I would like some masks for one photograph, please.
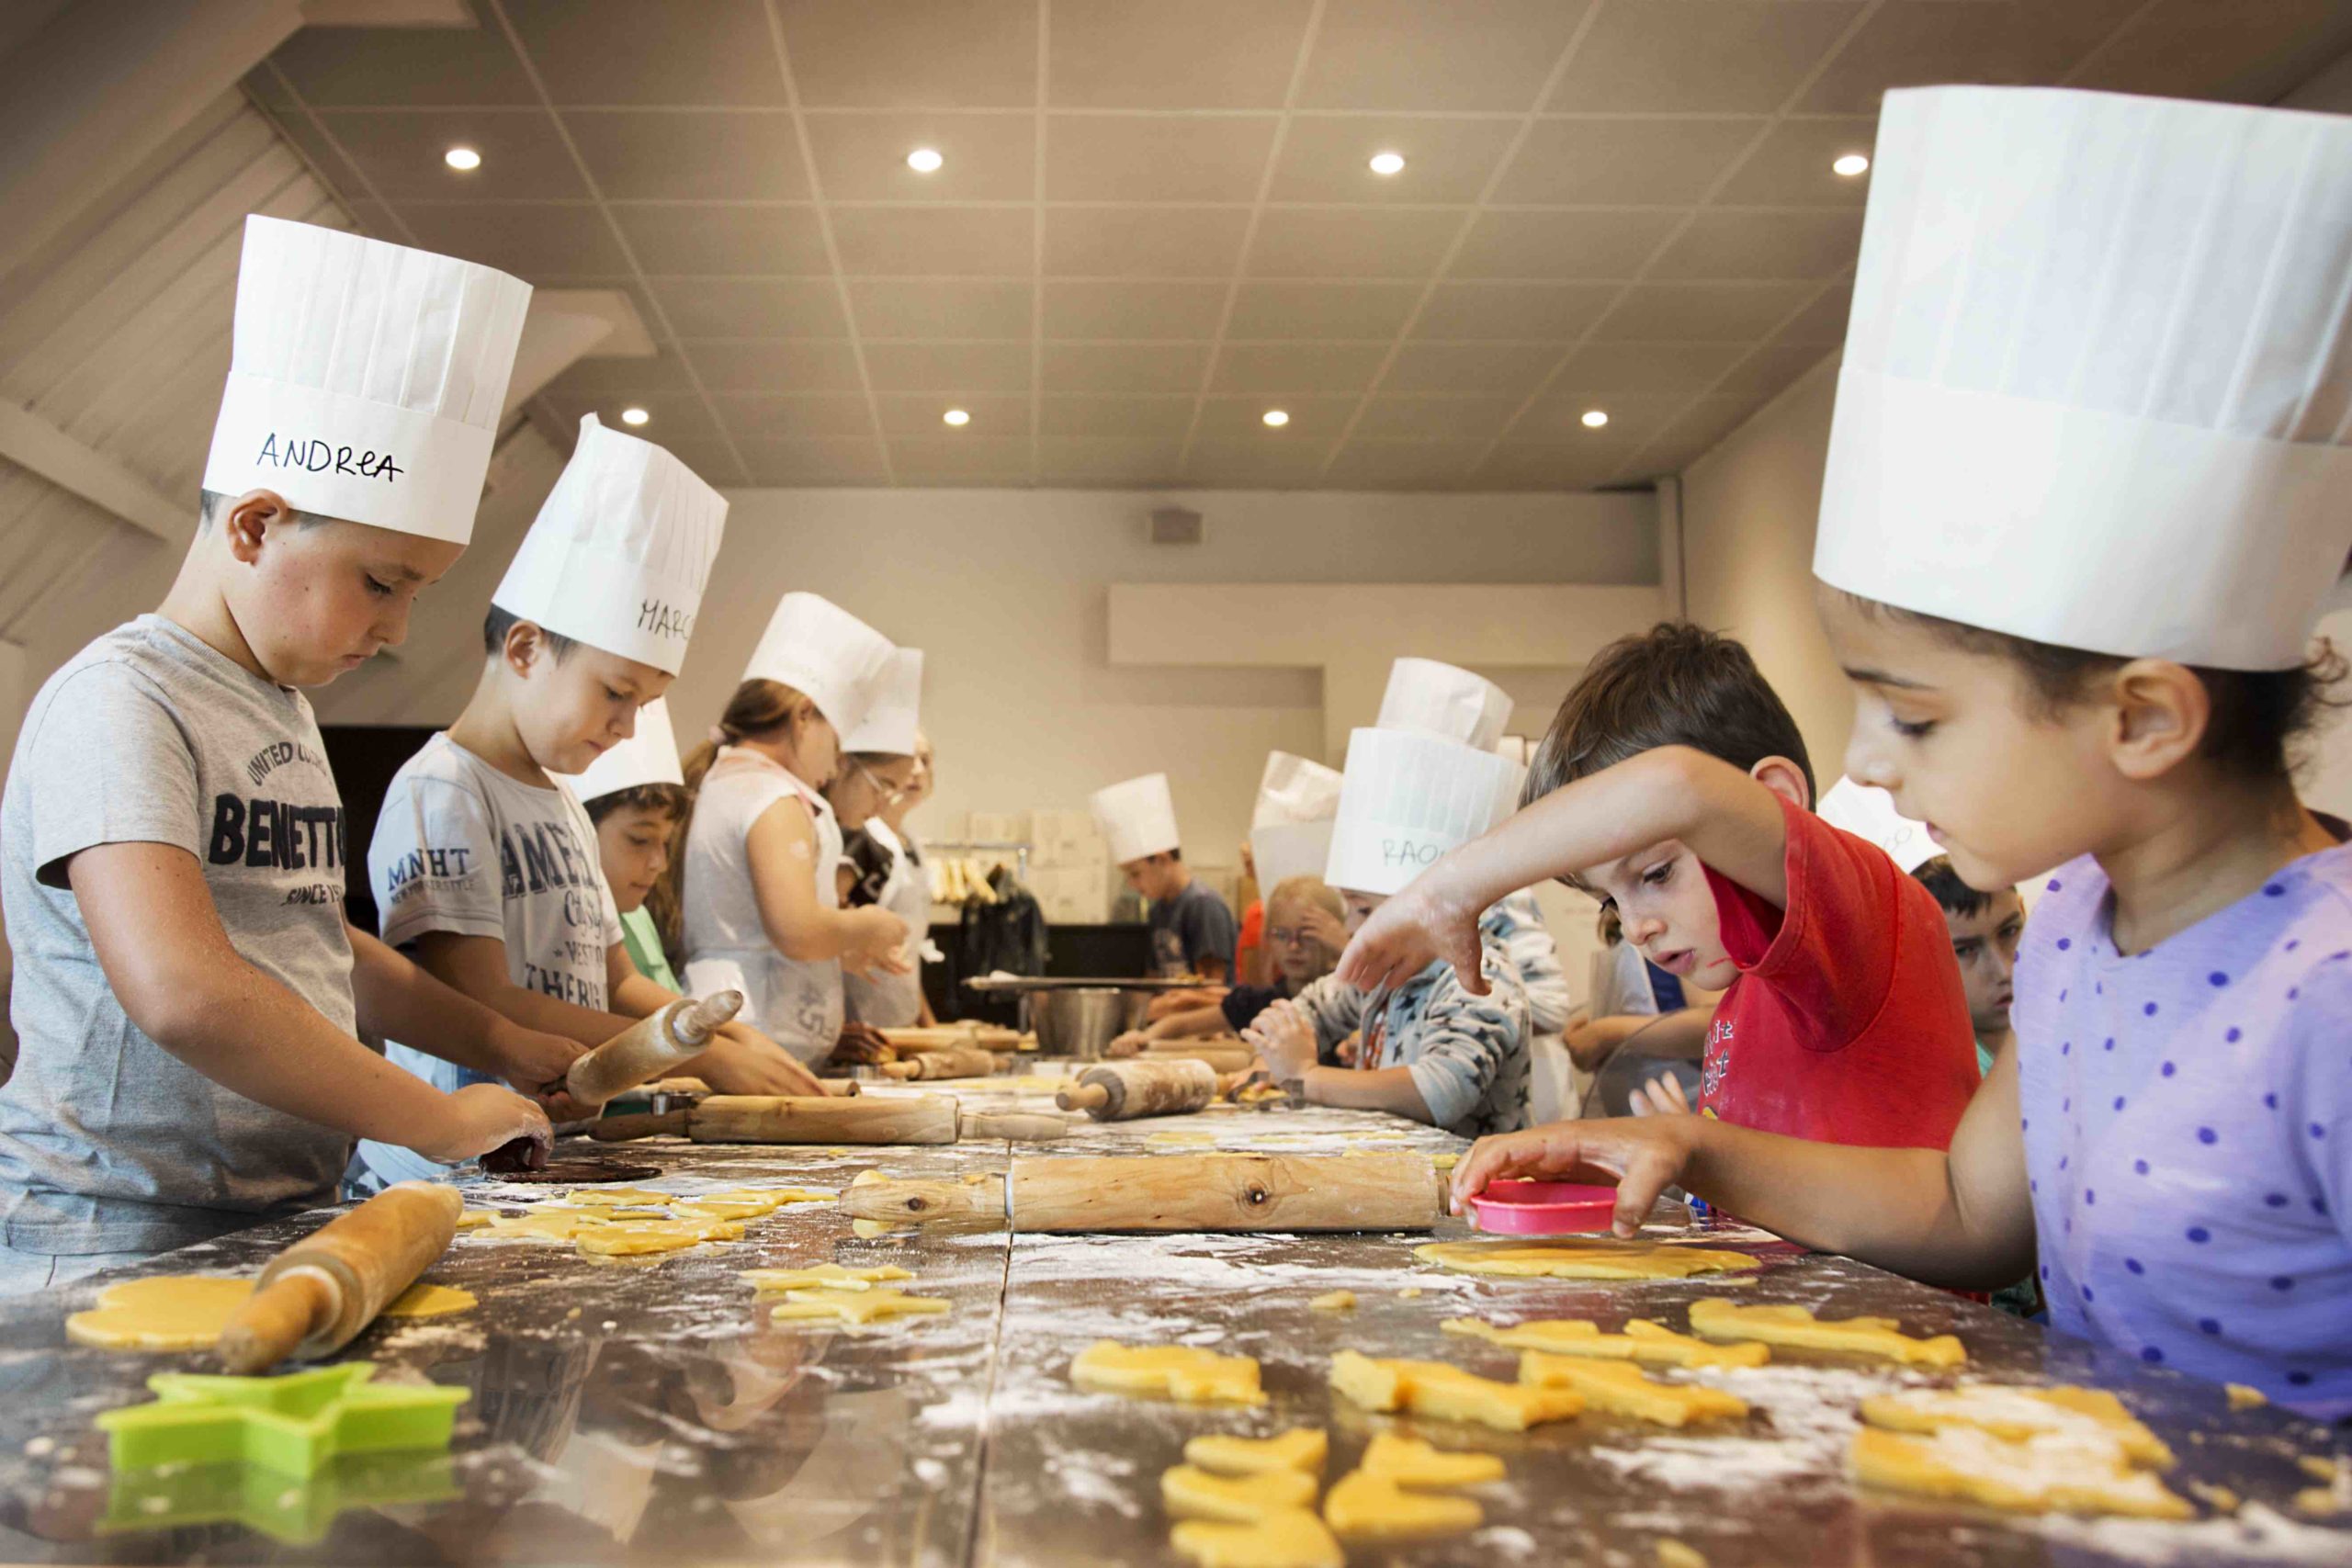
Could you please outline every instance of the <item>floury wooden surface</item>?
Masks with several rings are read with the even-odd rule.
[[[1717,1226],[1705,1240],[1769,1255],[1756,1282],[1611,1283],[1478,1279],[1430,1269],[1411,1256],[1427,1235],[1014,1235],[1000,1230],[861,1242],[833,1205],[811,1203],[748,1224],[744,1241],[650,1260],[591,1261],[567,1245],[463,1235],[426,1278],[473,1291],[481,1305],[464,1315],[371,1327],[346,1354],[472,1391],[451,1457],[358,1468],[262,1499],[321,1513],[311,1542],[275,1540],[234,1524],[158,1524],[111,1486],[92,1416],[143,1398],[143,1378],[198,1359],[71,1348],[62,1320],[96,1294],[96,1284],[0,1304],[0,1562],[697,1564],[1172,1564],[1157,1483],[1190,1435],[1328,1426],[1335,1480],[1377,1428],[1503,1455],[1507,1480],[1484,1491],[1486,1528],[1455,1539],[1350,1551],[1351,1562],[1497,1565],[1604,1562],[1650,1568],[1662,1537],[1694,1545],[1713,1563],[1964,1565],[2232,1561],[2352,1561],[2352,1535],[2290,1524],[2017,1521],[1984,1510],[1855,1495],[1841,1454],[1862,1396],[1936,1380],[1849,1358],[1781,1354],[1760,1370],[1700,1374],[1755,1406],[1747,1421],[1674,1431],[1590,1413],[1522,1436],[1363,1415],[1333,1399],[1324,1378],[1336,1350],[1439,1359],[1508,1379],[1513,1353],[1440,1331],[1446,1316],[1657,1318],[1679,1328],[1690,1302],[1706,1296],[1896,1316],[1916,1332],[1958,1332],[1972,1350],[1967,1376],[2113,1386],[2183,1457],[2173,1482],[2218,1482],[2272,1506],[2306,1483],[2292,1457],[2325,1447],[2319,1429],[2266,1409],[2232,1415],[2217,1388],[2127,1365],[1973,1304],[1844,1260],[1800,1256],[1749,1230]],[[564,1155],[661,1165],[660,1189],[697,1192],[746,1185],[839,1189],[865,1168],[949,1182],[1008,1168],[1004,1144],[895,1148],[729,1147],[663,1139],[608,1148],[571,1141]],[[1314,1154],[1459,1148],[1459,1141],[1369,1114],[1228,1111],[1080,1128],[1020,1157],[1246,1149]],[[1102,1338],[1194,1344],[1260,1358],[1271,1403],[1258,1410],[1203,1408],[1075,1390],[1069,1359]],[[900,1287],[951,1301],[951,1312],[855,1331],[772,1324],[740,1271],[823,1263],[898,1263],[916,1275]],[[153,1272],[250,1271],[319,1221],[279,1223],[164,1260]],[[559,1198],[546,1189],[474,1182],[467,1202],[515,1212]],[[1307,1303],[1335,1289],[1356,1293],[1353,1313],[1316,1312]],[[1011,1110],[1015,1094],[958,1095],[969,1110]]]

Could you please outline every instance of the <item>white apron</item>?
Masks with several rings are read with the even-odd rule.
[[[891,856],[891,867],[878,903],[905,920],[910,931],[907,953],[913,965],[906,975],[892,975],[876,972],[865,976],[843,975],[849,1017],[878,1028],[907,1028],[918,1022],[922,1000],[921,951],[927,945],[932,903],[928,872],[910,862],[902,843],[888,826],[876,818],[866,824],[865,832]]]

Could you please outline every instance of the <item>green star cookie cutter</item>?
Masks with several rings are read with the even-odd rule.
[[[349,1510],[444,1502],[459,1496],[452,1459],[445,1453],[398,1452],[345,1455],[328,1463],[313,1475],[298,1480],[258,1466],[241,1463],[191,1468],[117,1472],[112,1480],[107,1510],[96,1527],[101,1535],[131,1534],[197,1526],[235,1524],[286,1544],[309,1547],[325,1539],[340,1514]]]
[[[470,1397],[466,1390],[433,1384],[372,1385],[375,1365],[358,1361],[272,1378],[160,1372],[147,1380],[157,1402],[100,1414],[96,1424],[109,1436],[111,1461],[117,1470],[150,1469],[169,1464],[208,1465],[243,1462],[290,1476],[308,1477],[336,1455],[447,1449],[453,1432],[456,1407]]]

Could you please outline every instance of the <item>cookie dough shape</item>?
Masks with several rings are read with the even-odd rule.
[[[1189,1519],[1176,1525],[1170,1539],[1172,1549],[1199,1568],[1343,1568],[1344,1557],[1338,1541],[1317,1516],[1303,1508],[1275,1513],[1246,1525]]]
[[[1360,1472],[1382,1478],[1402,1487],[1451,1488],[1498,1482],[1506,1474],[1503,1460],[1493,1454],[1442,1451],[1428,1442],[1389,1432],[1375,1433],[1360,1461]]]
[[[1266,1397],[1260,1385],[1260,1366],[1254,1358],[1219,1355],[1208,1350],[1181,1346],[1125,1346],[1106,1340],[1094,1343],[1072,1360],[1071,1378],[1077,1385],[1093,1392],[1159,1394],[1185,1403],[1264,1404]]]
[[[1343,1540],[1410,1540],[1461,1533],[1478,1529],[1484,1523],[1483,1508],[1473,1498],[1432,1495],[1409,1491],[1390,1477],[1359,1468],[1334,1484],[1325,1503],[1325,1517],[1333,1531]]]
[[[1909,1495],[1962,1499],[2015,1512],[2117,1515],[2177,1520],[2194,1517],[2194,1508],[2148,1472],[2134,1468],[2120,1446],[2112,1440],[2073,1433],[2043,1433],[2016,1443],[1973,1427],[1953,1426],[1923,1437],[1865,1427],[1853,1439],[1849,1459],[1855,1477],[1866,1484]]]
[[[1862,1418],[1871,1426],[1902,1432],[1931,1433],[1951,1427],[1971,1427],[2016,1443],[2043,1433],[2073,1433],[2112,1440],[2135,1464],[2167,1469],[2175,1462],[2175,1453],[2131,1413],[2111,1392],[2071,1386],[2032,1388],[1978,1383],[1946,1389],[1908,1390],[1865,1398],[1861,1406]]]
[[[396,1318],[423,1318],[447,1315],[469,1310],[478,1305],[478,1297],[461,1288],[417,1281],[382,1309],[381,1316]]]
[[[684,1200],[678,1194],[628,1187],[579,1189],[565,1194],[565,1202],[576,1206],[600,1208],[663,1208]]]
[[[523,1216],[496,1216],[485,1226],[485,1234],[493,1236],[516,1236],[571,1241],[590,1229],[608,1227],[616,1223],[611,1217],[590,1210],[544,1207]]]
[[[772,1320],[780,1322],[831,1318],[845,1323],[862,1325],[890,1317],[945,1314],[951,1305],[945,1299],[913,1296],[894,1289],[870,1289],[846,1290],[818,1288],[788,1291],[785,1301],[772,1309]]]
[[[1679,1428],[1693,1421],[1744,1418],[1750,1409],[1745,1401],[1720,1390],[1698,1384],[1676,1384],[1658,1382],[1629,1363],[1555,1355],[1536,1349],[1522,1352],[1520,1372],[1521,1382],[1531,1386],[1571,1389],[1584,1398],[1588,1406]]]
[[[1328,1456],[1328,1437],[1322,1428],[1294,1428],[1272,1438],[1258,1438],[1225,1434],[1207,1434],[1189,1438],[1182,1452],[1190,1464],[1221,1474],[1246,1475],[1278,1471],[1295,1471],[1311,1475],[1320,1475]]]
[[[1716,1346],[1645,1320],[1630,1320],[1621,1334],[1603,1334],[1596,1324],[1582,1320],[1535,1320],[1507,1326],[1476,1319],[1446,1319],[1441,1325],[1444,1332],[1483,1339],[1510,1348],[1563,1355],[1635,1360],[1658,1364],[1703,1367],[1751,1367],[1764,1364],[1770,1358],[1769,1347],[1756,1340]]]
[[[93,1308],[71,1314],[66,1321],[67,1337],[76,1344],[104,1348],[163,1351],[196,1350],[212,1348],[230,1317],[253,1292],[252,1279],[214,1276],[164,1276],[119,1282],[105,1287]]]
[[[1344,1349],[1333,1358],[1329,1377],[1332,1386],[1354,1404],[1377,1412],[1406,1412],[1433,1418],[1469,1421],[1514,1431],[1573,1416],[1583,1408],[1583,1398],[1572,1391],[1523,1386],[1484,1379],[1445,1363],[1399,1359],[1377,1359]]]
[[[1357,1306],[1357,1297],[1353,1292],[1342,1289],[1315,1297],[1307,1303],[1311,1311],[1332,1313],[1351,1311]]]
[[[1296,1469],[1279,1469],[1242,1477],[1221,1476],[1188,1463],[1167,1470],[1160,1478],[1163,1505],[1173,1515],[1238,1523],[1258,1521],[1272,1513],[1313,1507],[1319,1489],[1316,1477]]]
[[[461,1213],[457,1224],[458,1232],[463,1233],[482,1228],[491,1224],[497,1216],[493,1213],[484,1210],[468,1210]]]
[[[794,1269],[759,1269],[744,1271],[739,1277],[763,1293],[818,1289],[854,1292],[869,1291],[876,1282],[914,1278],[908,1269],[888,1265],[852,1269],[837,1264],[829,1263]]]
[[[741,1225],[731,1222],[684,1220],[639,1223],[616,1223],[588,1229],[578,1235],[576,1244],[582,1255],[607,1257],[651,1255],[683,1250],[707,1241],[733,1241],[742,1236]]]
[[[1495,1276],[1619,1280],[1667,1280],[1758,1269],[1759,1260],[1745,1253],[1676,1245],[1593,1237],[1558,1239],[1541,1242],[1439,1242],[1417,1247],[1414,1254],[1423,1260],[1456,1271]]]
[[[1711,1340],[1758,1340],[1780,1346],[1874,1356],[1906,1364],[1937,1367],[1959,1367],[1968,1359],[1961,1340],[1948,1334],[1923,1339],[1902,1333],[1897,1319],[1866,1316],[1832,1320],[1817,1319],[1810,1308],[1795,1305],[1742,1306],[1722,1299],[1709,1298],[1693,1303],[1688,1314],[1693,1332]]]

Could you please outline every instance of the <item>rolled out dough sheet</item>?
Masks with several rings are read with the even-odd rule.
[[[1744,1253],[1677,1245],[1580,1236],[1535,1242],[1438,1242],[1415,1248],[1418,1258],[1457,1271],[1497,1276],[1631,1280],[1666,1280],[1758,1269],[1758,1259]]]
[[[198,1350],[211,1348],[234,1311],[251,1294],[254,1282],[249,1278],[210,1276],[165,1276],[119,1282],[104,1288],[93,1308],[72,1314],[66,1321],[67,1337],[76,1344],[107,1348],[157,1351]]]

